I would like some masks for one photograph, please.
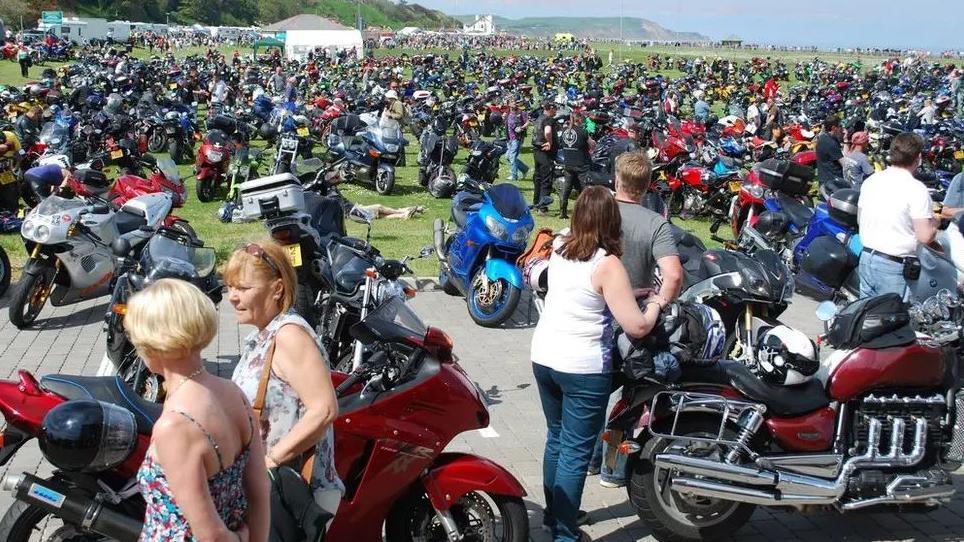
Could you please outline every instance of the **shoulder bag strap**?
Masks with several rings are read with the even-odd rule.
[[[268,350],[260,378],[259,383],[252,407],[259,424],[262,420],[262,415],[266,397],[267,387],[269,382],[272,363],[276,344],[273,338],[272,343]]]

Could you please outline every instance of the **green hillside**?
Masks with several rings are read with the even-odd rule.
[[[504,31],[511,34],[533,36],[551,36],[557,33],[570,33],[579,38],[611,39],[620,37],[620,17],[529,17],[514,19],[495,17],[493,21],[497,31]],[[672,31],[655,22],[645,19],[633,17],[622,18],[622,36],[628,40],[683,41],[708,41],[708,38],[697,33]],[[470,15],[457,17],[464,22],[471,22],[475,17]]]
[[[98,17],[148,22],[164,22],[169,19],[173,22],[229,25],[269,24],[300,13],[314,13],[335,19],[348,26],[355,26],[356,12],[360,4],[362,18],[366,25],[398,29],[408,26],[416,26],[428,29],[452,28],[460,23],[440,12],[407,2],[397,4],[388,0],[0,0],[0,18],[8,22],[19,21],[22,15],[25,26],[33,26],[27,21],[36,21],[41,10],[58,9],[70,15]]]

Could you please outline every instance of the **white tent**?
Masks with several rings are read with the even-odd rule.
[[[334,52],[339,50],[355,48],[359,59],[363,57],[364,45],[361,32],[351,29],[345,30],[290,30],[286,32],[284,37],[286,58],[302,60],[313,50],[327,50]]]

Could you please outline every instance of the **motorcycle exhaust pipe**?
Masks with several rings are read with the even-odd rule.
[[[744,502],[764,506],[781,506],[830,504],[837,499],[829,497],[786,494],[769,491],[764,491],[694,478],[678,477],[672,480],[671,490],[681,493],[716,499]]]
[[[447,259],[444,253],[444,223],[442,219],[436,218],[433,224],[434,231],[433,234],[434,247],[438,258],[441,262],[445,262]]]
[[[738,483],[746,485],[772,488],[784,493],[812,496],[822,496],[836,498],[843,493],[844,487],[835,480],[828,480],[781,471],[755,469],[687,456],[672,454],[657,454],[655,463],[658,467],[676,471],[684,475],[699,476]]]
[[[16,499],[37,507],[71,524],[121,542],[134,542],[138,540],[143,526],[143,518],[133,518],[110,506],[96,501],[89,496],[56,480],[46,480],[24,473],[12,491]],[[5,486],[12,485],[12,479],[3,481]]]

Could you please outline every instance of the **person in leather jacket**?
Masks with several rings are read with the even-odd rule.
[[[41,110],[38,106],[34,106],[18,119],[15,125],[15,132],[20,142],[23,147],[29,147],[38,141],[41,125]]]

